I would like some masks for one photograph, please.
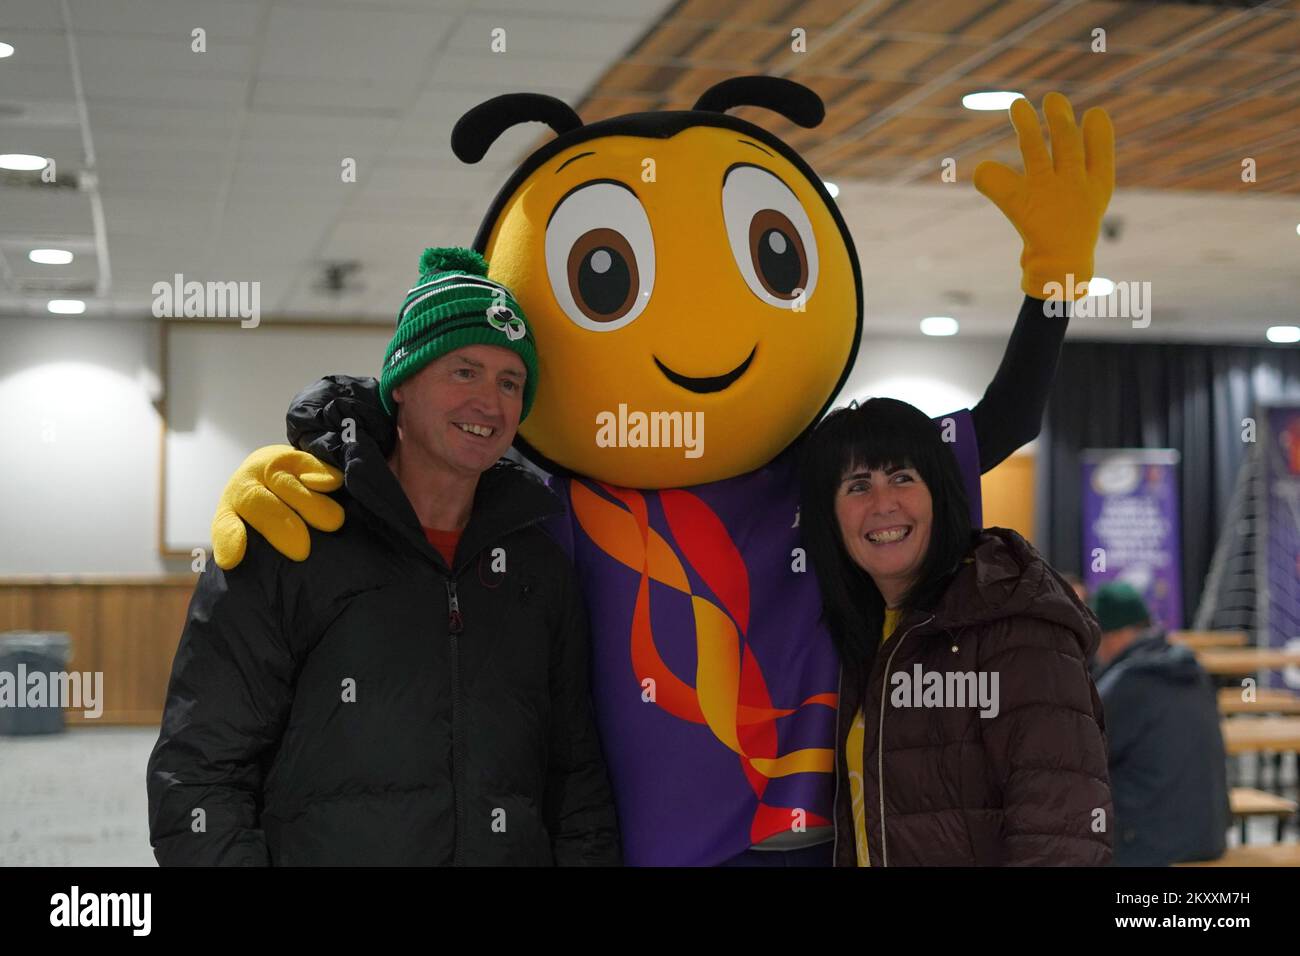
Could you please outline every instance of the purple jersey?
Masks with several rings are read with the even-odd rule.
[[[592,694],[619,815],[625,862],[634,865],[715,865],[778,833],[832,825],[838,662],[829,633],[821,623],[819,586],[802,553],[798,526],[798,448],[791,448],[766,466],[740,476],[684,489],[628,490],[584,478],[553,478],[552,485],[569,510],[549,528],[571,553],[583,587],[592,632]],[[947,416],[957,424],[954,448],[962,468],[975,525],[980,525],[979,462],[971,415],[966,410]]]

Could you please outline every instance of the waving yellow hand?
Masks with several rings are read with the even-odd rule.
[[[223,490],[211,528],[214,558],[219,567],[228,571],[243,561],[247,543],[246,522],[262,534],[277,551],[296,561],[304,561],[310,553],[310,539],[307,524],[322,531],[333,532],[343,525],[344,511],[338,503],[324,494],[341,487],[343,476],[338,469],[288,445],[271,445],[258,449],[248,456],[231,477]]]
[[[1072,300],[1084,294],[1075,288],[1093,277],[1095,247],[1103,215],[1115,186],[1114,131],[1106,111],[1094,107],[1084,113],[1081,129],[1075,122],[1073,109],[1066,96],[1052,91],[1042,101],[1051,139],[1050,156],[1034,109],[1026,98],[1014,101],[1009,109],[1025,168],[1023,176],[1002,163],[982,161],[972,174],[975,187],[997,205],[1019,232],[1024,242],[1021,259],[1023,292],[1037,298],[1060,298],[1048,287],[1054,283],[1064,291],[1064,298]]]

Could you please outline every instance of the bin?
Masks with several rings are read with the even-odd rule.
[[[62,701],[57,699],[58,684],[50,681],[49,674],[63,672],[71,656],[71,642],[68,634],[59,632],[12,631],[0,634],[0,676],[0,684],[9,686],[0,686],[0,735],[19,736],[63,732],[65,727]],[[35,672],[44,675],[46,690],[44,706],[27,707],[29,678]]]

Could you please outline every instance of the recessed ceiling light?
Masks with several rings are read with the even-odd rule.
[[[14,52],[14,47],[8,43],[0,42],[0,59],[12,56]]]
[[[833,182],[824,181],[823,184],[832,198],[837,198],[839,194],[839,187]]]
[[[1011,91],[986,91],[963,95],[962,104],[967,109],[978,111],[996,111],[1008,109],[1015,100],[1023,97],[1022,93]]]
[[[53,249],[34,249],[29,252],[30,261],[41,264],[62,265],[70,263],[73,259],[73,253],[67,250]]]
[[[958,331],[958,321],[951,317],[941,316],[931,316],[921,320],[920,327],[923,334],[930,336],[948,336],[955,335]]]
[[[1296,227],[1296,231],[1299,236],[1300,234],[1300,223],[1298,223]]]
[[[55,299],[48,302],[47,307],[49,312],[56,314],[76,315],[84,313],[86,308],[85,302],[81,300],[67,300]]]
[[[1094,276],[1088,283],[1088,296],[1107,297],[1115,290],[1115,285],[1113,281],[1107,278],[1099,276]]]
[[[43,170],[47,164],[46,158],[29,154],[0,154],[0,168],[19,171]]]
[[[1300,326],[1274,326],[1267,329],[1266,336],[1269,342],[1283,344],[1300,342]]]

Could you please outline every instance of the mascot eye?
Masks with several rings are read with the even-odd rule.
[[[596,182],[575,189],[560,202],[546,227],[545,252],[548,275],[556,302],[576,325],[594,331],[611,331],[633,322],[645,308],[653,288],[655,266],[653,239],[648,218],[638,198],[625,186],[611,182]]]
[[[812,295],[817,281],[818,263],[816,243],[809,217],[794,193],[776,176],[755,166],[739,165],[731,168],[724,179],[722,200],[724,220],[731,250],[742,275],[753,293],[763,301],[781,308],[792,309],[801,296],[805,303]]]

